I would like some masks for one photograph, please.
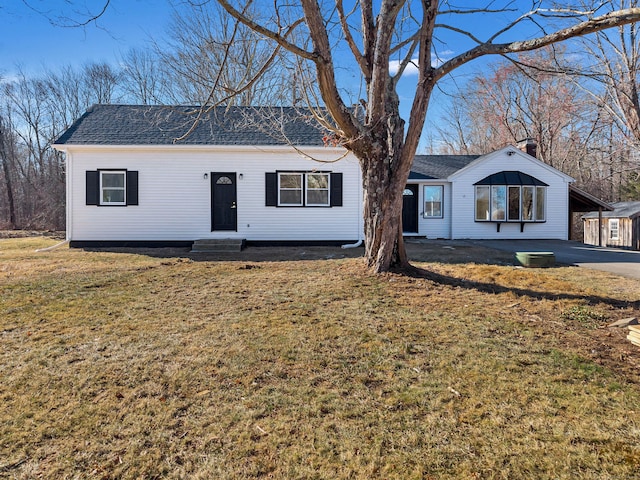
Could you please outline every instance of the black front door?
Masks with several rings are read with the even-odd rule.
[[[228,230],[237,231],[236,177],[236,173],[219,173],[213,172],[211,175],[211,200],[212,222],[212,231]]]
[[[418,185],[406,185],[403,195],[403,209],[402,214],[403,232],[408,233],[418,233]]]

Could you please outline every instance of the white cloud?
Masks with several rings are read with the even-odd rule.
[[[403,73],[403,75],[416,75],[419,73],[418,66],[418,59],[412,59],[411,63],[408,64]],[[396,60],[391,60],[389,63],[390,74],[393,75],[397,74],[400,67],[400,61]]]
[[[441,65],[449,59],[455,53],[451,50],[445,50],[447,51],[438,52],[437,56],[434,54],[432,65],[433,67],[437,67]],[[419,63],[417,58],[413,58],[404,71],[402,75],[418,75],[419,71],[418,65]],[[390,74],[394,75],[399,71],[401,61],[397,60],[392,60],[389,62]]]

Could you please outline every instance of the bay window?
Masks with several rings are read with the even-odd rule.
[[[475,220],[480,222],[484,221],[491,222],[544,222],[546,218],[546,192],[547,184],[525,173],[512,171],[505,171],[489,176],[475,184]]]

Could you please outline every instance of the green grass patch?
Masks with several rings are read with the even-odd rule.
[[[596,328],[606,322],[607,318],[605,314],[596,311],[592,308],[584,305],[575,305],[562,312],[561,317],[566,320],[573,322],[577,322],[587,327]]]
[[[392,275],[370,276],[359,259],[271,261],[213,261],[62,249],[40,254],[33,250],[54,243],[50,239],[0,240],[0,477],[21,479],[38,478],[198,478],[239,479],[248,478],[386,479],[429,478],[633,478],[640,469],[640,395],[637,379],[618,362],[616,338],[603,336],[588,322],[558,314],[579,308],[590,297],[594,311],[621,311],[621,302],[638,301],[640,289],[624,288],[624,299],[616,296],[614,284],[586,290],[576,269],[548,269],[543,272],[476,264],[420,264],[450,281]],[[591,353],[606,340],[611,342],[607,362]],[[626,304],[624,316],[634,312],[634,303]],[[494,291],[484,285],[490,276]]]

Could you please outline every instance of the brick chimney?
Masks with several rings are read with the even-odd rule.
[[[537,145],[536,141],[532,138],[527,138],[518,142],[517,147],[522,151],[535,158],[537,158]]]

